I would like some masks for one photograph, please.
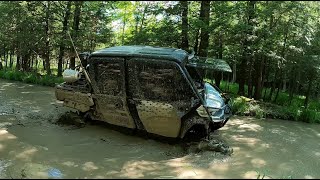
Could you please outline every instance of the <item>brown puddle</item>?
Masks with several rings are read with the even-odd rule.
[[[319,141],[320,135],[320,125],[278,120],[262,120],[246,117],[234,117],[222,128],[216,132],[216,136],[227,142],[233,149],[233,154],[228,156],[212,152],[203,152],[196,154],[184,154],[180,145],[171,145],[153,140],[144,139],[136,136],[130,136],[98,125],[90,125],[77,129],[72,129],[55,125],[49,122],[58,118],[61,114],[69,109],[61,107],[55,100],[53,88],[44,87],[0,80],[0,178],[48,178],[50,170],[55,169],[60,170],[62,178],[198,178],[258,178],[258,171],[261,176],[265,174],[267,178],[320,178],[320,145]]]

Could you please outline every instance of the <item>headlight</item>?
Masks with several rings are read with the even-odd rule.
[[[202,117],[209,117],[204,107],[201,105],[197,110],[198,114]],[[218,109],[208,108],[208,110],[211,116],[216,116],[216,115],[221,113],[218,112],[222,112],[222,109]]]

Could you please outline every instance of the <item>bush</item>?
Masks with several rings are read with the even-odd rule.
[[[233,114],[244,115],[247,111],[249,108],[249,106],[245,99],[241,97],[237,97],[237,99],[236,97],[232,103],[232,108]]]
[[[254,113],[256,118],[261,119],[261,118],[265,118],[266,117],[266,113],[259,105],[255,105],[253,110],[252,110]]]
[[[288,94],[281,92],[279,92],[276,102],[276,104],[284,106],[284,105],[288,105],[289,99],[289,98]]]
[[[300,116],[298,118],[299,121],[301,121],[309,123],[314,123],[318,120],[316,120],[317,114],[317,112],[312,110],[304,109],[300,114]]]
[[[298,121],[299,116],[301,111],[299,107],[294,106],[290,106],[288,107],[282,107],[278,109],[278,115],[280,116],[276,117],[280,119],[289,120]]]
[[[31,73],[29,74],[21,80],[24,81],[22,82],[35,84],[37,83],[37,78],[38,78],[35,74]]]
[[[0,78],[3,78],[5,73],[3,70],[0,70]]]
[[[309,109],[317,111],[320,111],[320,103],[316,100],[314,100],[310,102],[308,108]]]

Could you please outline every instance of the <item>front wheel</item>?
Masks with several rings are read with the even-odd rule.
[[[77,113],[76,111],[77,115],[83,118],[85,122],[87,122],[91,120],[89,113],[90,112],[85,112],[77,111]]]

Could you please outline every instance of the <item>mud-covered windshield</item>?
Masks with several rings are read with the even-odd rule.
[[[193,80],[195,85],[197,88],[198,89],[203,89],[204,87],[203,78],[204,80],[204,75],[206,70],[214,71],[227,72],[232,72],[231,68],[230,67],[224,60],[220,59],[207,58],[194,56],[188,60],[186,64],[186,68],[189,74]]]
[[[197,68],[190,66],[186,66],[186,68],[195,85],[198,88],[196,89],[200,89],[204,87],[203,84],[203,77],[201,73]]]
[[[224,72],[232,72],[232,71],[229,65],[225,60],[219,59],[210,58],[200,57],[195,56],[187,61],[186,66],[189,67],[193,67],[197,69],[210,70]]]

